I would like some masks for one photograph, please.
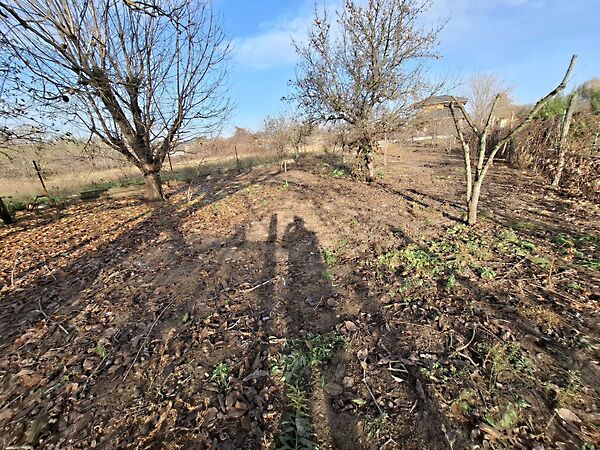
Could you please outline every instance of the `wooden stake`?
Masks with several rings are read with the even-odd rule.
[[[34,161],[36,160],[32,161],[37,174],[43,189],[46,196],[46,197],[50,198],[48,191],[45,184],[41,170],[36,161]]]
[[[238,154],[237,146],[234,146],[236,159],[237,166],[238,172],[241,172],[241,167]]]

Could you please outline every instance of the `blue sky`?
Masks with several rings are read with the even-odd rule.
[[[442,58],[431,67],[434,73],[465,79],[475,72],[493,72],[505,80],[513,89],[513,97],[517,103],[531,103],[554,87],[562,77],[572,54],[577,52],[579,59],[573,78],[572,86],[600,75],[600,0],[435,0],[427,18],[433,24],[450,19],[440,36],[440,50]],[[258,130],[266,114],[274,114],[287,107],[280,99],[288,93],[288,80],[294,77],[294,68],[297,61],[290,39],[302,40],[311,22],[314,0],[214,0],[215,8],[223,15],[227,32],[234,44],[230,77],[232,95],[237,107],[226,133],[231,131],[235,125]],[[334,7],[342,0],[318,0],[318,4]]]

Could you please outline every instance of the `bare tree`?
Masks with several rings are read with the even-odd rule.
[[[306,146],[313,131],[313,125],[311,122],[303,121],[300,117],[294,116],[289,119],[288,127],[289,125],[289,137],[290,143],[294,150],[294,157],[297,161],[299,158],[301,149]]]
[[[527,125],[543,107],[547,101],[560,94],[565,89],[577,59],[577,55],[574,55],[563,79],[555,89],[537,102],[533,108],[517,127],[511,130],[506,136],[495,143],[492,148],[488,148],[488,138],[496,105],[502,94],[498,92],[493,101],[483,128],[479,128],[465,109],[464,105],[458,101],[450,102],[449,106],[454,122],[457,134],[462,147],[465,167],[466,191],[466,199],[468,214],[468,225],[474,225],[477,221],[477,214],[482,185],[485,177],[492,165],[495,157],[499,150],[517,133],[524,129]],[[471,160],[471,149],[462,127],[460,113],[466,122],[471,132],[475,135],[478,155],[474,175]]]
[[[29,114],[32,107],[31,99],[26,99],[22,93],[25,83],[22,66],[19,61],[13,58],[10,49],[10,43],[0,34],[0,155],[2,164],[12,163],[17,155],[20,143],[40,142],[44,138],[45,127],[42,127],[41,117],[35,118]],[[10,212],[0,196],[0,218],[6,225],[13,222]]]
[[[271,149],[275,151],[279,160],[281,163],[286,159],[288,146],[291,144],[291,128],[287,117],[283,112],[276,116],[269,116],[264,120],[263,129],[263,135],[266,141],[266,145]]]
[[[467,83],[467,91],[466,96],[468,100],[467,109],[476,125],[480,127],[484,127],[495,100],[496,102],[494,114],[506,115],[507,111],[511,106],[510,93],[511,89],[507,86],[505,81],[493,73],[479,73],[472,76]],[[497,94],[500,94],[500,98],[496,101]]]
[[[294,43],[301,59],[297,71],[296,79],[292,83],[294,93],[291,98],[297,101],[304,112],[311,120],[321,122],[342,122],[352,126],[354,139],[353,146],[364,163],[370,181],[374,178],[373,152],[379,138],[387,132],[397,129],[409,113],[414,103],[432,92],[433,86],[427,82],[427,60],[437,57],[437,36],[442,26],[431,29],[424,28],[421,24],[424,14],[431,4],[431,0],[368,0],[364,6],[358,0],[346,0],[341,10],[336,12],[337,22],[332,22],[326,12],[315,11],[315,19],[306,44]]]
[[[148,199],[163,199],[160,172],[168,152],[184,140],[213,132],[222,122],[229,109],[228,99],[223,94],[229,49],[220,20],[212,10],[211,2],[202,0],[167,0],[159,3],[130,0],[13,0],[0,2],[0,24],[2,36],[11,42],[14,54],[36,78],[37,83],[29,88],[43,99],[69,102],[68,108],[74,119],[105,144],[123,155],[144,174]]]

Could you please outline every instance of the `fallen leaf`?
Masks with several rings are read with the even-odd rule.
[[[343,389],[340,385],[333,383],[329,383],[325,384],[324,389],[327,393],[333,396],[337,396],[342,394],[343,393]]]
[[[46,415],[42,415],[31,422],[28,430],[26,434],[26,438],[28,443],[32,444],[37,441],[39,436],[43,430],[47,427],[48,423],[48,419]]]
[[[28,388],[32,388],[36,386],[41,382],[42,378],[40,375],[35,373],[31,370],[27,369],[22,369],[16,376],[19,380],[21,385]]]
[[[577,415],[570,410],[566,408],[561,408],[556,410],[557,415],[562,419],[568,422],[581,423],[582,421]]]
[[[356,332],[358,329],[357,325],[355,324],[351,321],[346,321],[345,324],[344,323],[346,329],[350,332]]]

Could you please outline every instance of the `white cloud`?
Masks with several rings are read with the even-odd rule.
[[[303,43],[306,39],[308,30],[314,19],[314,0],[304,0],[296,10],[297,14],[293,17],[280,17],[273,21],[261,24],[262,31],[254,35],[234,39],[234,61],[243,67],[254,70],[265,70],[293,65],[299,61],[293,45],[292,41]],[[320,7],[326,9],[329,15],[333,16],[335,9],[341,4],[341,0],[326,0]]]
[[[283,66],[291,65],[297,62],[297,55],[291,41],[302,41],[306,35],[307,30],[310,24],[311,16],[302,16],[286,21],[281,20],[274,24],[269,28],[258,34],[234,40],[234,53],[235,61],[244,67],[256,70],[265,70]]]
[[[234,58],[236,63],[243,68],[259,71],[289,66],[297,63],[298,57],[291,41],[303,42],[312,23],[314,0],[305,0],[297,10],[298,14],[294,18],[282,17],[270,22],[266,22],[261,25],[262,31],[256,34],[234,39]],[[444,33],[444,39],[451,38],[476,27],[479,16],[494,7],[503,6],[515,8],[538,3],[538,0],[433,0],[433,6],[426,15],[426,20],[440,22],[451,19]],[[325,6],[330,14],[341,4],[341,0],[327,0]]]

